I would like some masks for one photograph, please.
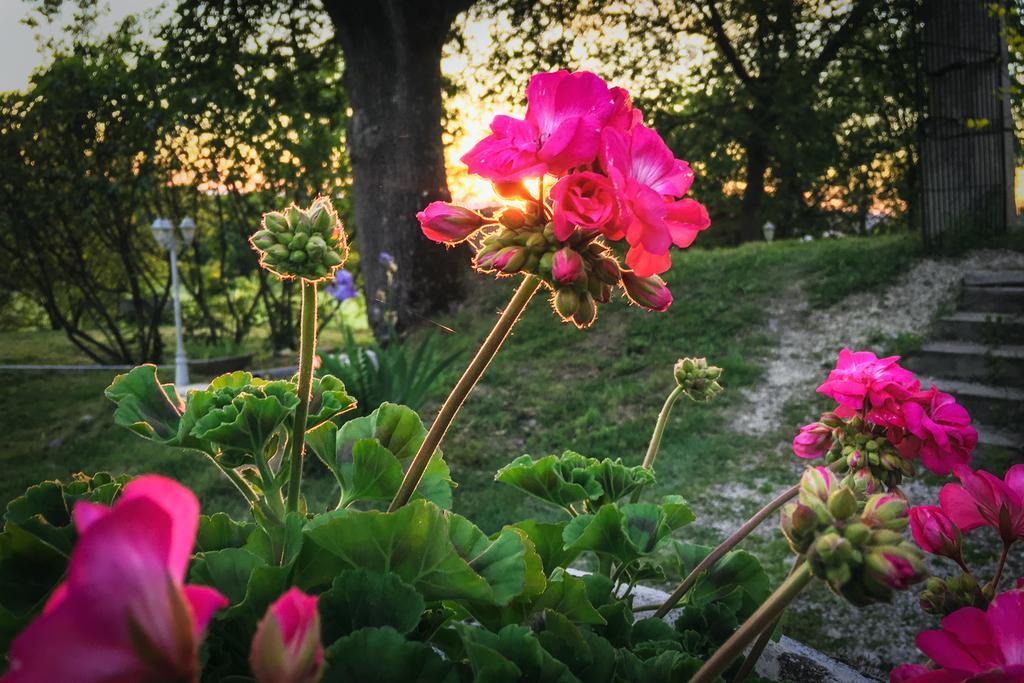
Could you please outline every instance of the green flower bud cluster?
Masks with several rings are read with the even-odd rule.
[[[612,290],[621,283],[621,267],[611,252],[597,238],[597,233],[574,232],[567,243],[555,238],[553,223],[544,221],[537,205],[530,203],[525,211],[514,207],[505,208],[498,217],[498,226],[484,237],[475,256],[475,266],[479,271],[496,273],[500,276],[527,273],[541,278],[552,291],[551,304],[556,313],[564,320],[582,328],[590,326],[597,318],[597,304],[610,302]]]
[[[722,373],[722,369],[716,366],[709,366],[706,358],[701,357],[697,358],[684,358],[677,361],[674,367],[674,376],[677,383],[689,398],[698,402],[708,402],[724,390],[718,381]]]
[[[900,485],[905,477],[914,477],[916,470],[913,461],[903,458],[893,445],[883,435],[874,433],[859,415],[844,422],[838,419],[828,420],[823,416],[823,422],[833,427],[833,444],[825,458],[830,464],[842,459],[847,476],[844,483],[866,494]]]
[[[988,603],[981,588],[973,577],[969,573],[944,579],[937,577],[932,577],[927,580],[924,591],[919,595],[919,605],[925,612],[940,616],[946,616],[964,607],[986,608]]]
[[[838,483],[825,468],[813,468],[803,479],[798,501],[784,507],[781,517],[781,527],[794,552],[805,554],[814,574],[825,581],[834,592],[856,605],[889,600],[894,590],[903,590],[925,577],[922,553],[915,545],[905,540],[901,532],[908,524],[906,500],[893,494],[875,494],[861,504],[853,488]]]
[[[329,200],[318,197],[306,211],[293,205],[283,212],[271,212],[264,215],[262,229],[251,236],[250,243],[260,256],[260,264],[283,279],[300,278],[311,282],[324,281],[332,278],[335,270],[343,264],[348,254],[347,242],[340,221]]]

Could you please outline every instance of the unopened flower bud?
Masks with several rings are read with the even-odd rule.
[[[880,484],[868,468],[857,470],[849,474],[842,480],[842,484],[849,487],[857,494],[863,496],[869,496],[873,494],[880,488]]]
[[[801,554],[805,552],[814,538],[814,533],[818,524],[818,517],[812,509],[798,502],[786,505],[780,514],[780,527],[795,553]]]
[[[962,561],[962,532],[951,519],[938,506],[917,506],[908,511],[913,538],[921,549],[929,553],[947,557],[958,562]]]
[[[594,274],[604,283],[610,285],[617,285],[621,280],[621,270],[618,263],[615,259],[607,257],[601,257],[592,261],[593,269]]]
[[[425,236],[432,241],[448,244],[457,244],[467,239],[474,233],[489,222],[486,218],[476,212],[464,207],[440,201],[434,201],[416,215]]]
[[[848,539],[852,545],[859,548],[865,544],[871,536],[871,529],[862,523],[854,522],[846,526],[844,530],[844,537]]]
[[[914,547],[907,543],[903,543],[893,546],[884,546],[870,548],[865,556],[865,568],[869,577],[882,584],[895,590],[904,590],[925,578],[926,574],[920,552]]]
[[[570,320],[577,312],[579,305],[579,298],[576,292],[570,287],[564,287],[558,289],[555,293],[553,299],[553,306],[558,315],[565,320]]]
[[[799,495],[801,501],[808,505],[812,501],[820,503],[826,503],[831,495],[838,487],[838,481],[833,472],[828,467],[808,467],[801,478]]]
[[[576,313],[573,315],[572,320],[576,326],[582,329],[591,325],[597,317],[597,308],[594,298],[588,293],[584,292],[579,298],[579,303]]]
[[[890,493],[873,494],[866,502],[861,517],[861,522],[873,528],[896,530],[904,529],[908,523],[908,505],[906,499]]]
[[[722,374],[721,368],[708,365],[706,358],[684,358],[677,361],[673,369],[675,379],[677,383],[692,400],[700,402],[709,401],[722,391],[722,386],[716,381]]]
[[[623,270],[621,281],[628,298],[637,305],[656,311],[665,311],[672,303],[672,296],[664,282],[659,276],[639,277],[630,270]]]
[[[493,187],[498,195],[507,199],[523,199],[532,200],[533,196],[528,190],[522,181],[501,181],[493,183]]]
[[[831,430],[825,425],[819,422],[804,425],[793,441],[793,451],[799,458],[812,459],[820,457],[826,453],[832,445]]]
[[[290,207],[284,212],[270,212],[263,216],[263,228],[250,237],[250,243],[260,256],[260,265],[284,279],[297,277],[314,282],[330,278],[347,256],[348,249],[344,233],[332,206],[328,200],[319,197],[308,209],[302,210],[294,206]]]
[[[838,520],[844,520],[857,512],[857,501],[853,491],[846,487],[842,487],[832,492],[828,499],[827,506],[831,515]]]
[[[317,610],[317,598],[306,594],[296,588],[292,588],[270,606],[264,618],[259,622],[251,645],[250,664],[257,683],[315,683],[322,677],[324,665],[324,651],[321,640],[319,616]]]
[[[552,275],[555,280],[561,284],[568,285],[578,280],[583,274],[583,261],[579,254],[567,246],[554,253],[552,264]]]
[[[507,207],[501,211],[499,218],[499,222],[508,229],[517,230],[523,227],[526,221],[526,215],[522,210],[516,207]]]

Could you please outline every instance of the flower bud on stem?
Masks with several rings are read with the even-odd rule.
[[[498,320],[442,406],[404,476],[400,487],[389,507],[389,511],[393,512],[408,502],[418,486],[428,464],[461,406],[507,338],[511,330],[541,284],[541,279],[528,275],[523,280]]]
[[[756,513],[720,544],[696,566],[684,579],[665,602],[654,612],[654,617],[664,618],[668,613],[694,585],[699,577],[719,560],[724,555],[737,545],[766,519],[798,494],[801,489],[801,484],[797,483],[777,496]],[[841,460],[834,463],[829,467],[835,470],[841,469],[845,462]]]

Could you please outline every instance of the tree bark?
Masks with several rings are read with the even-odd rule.
[[[399,330],[443,309],[462,297],[466,260],[461,250],[446,250],[423,238],[414,214],[434,200],[450,200],[446,179],[441,121],[442,115],[440,55],[454,17],[474,0],[376,0],[360,2],[325,0],[324,5],[333,22],[346,59],[344,81],[352,110],[347,141],[352,170],[355,228],[371,326],[381,339],[387,328],[385,312],[395,311]],[[382,252],[393,256],[398,267],[389,286],[388,269],[378,259]]]
[[[741,206],[740,219],[740,236],[742,241],[754,241],[762,238],[762,212],[765,189],[764,176],[769,164],[769,152],[761,136],[755,134],[746,144],[746,186],[744,190]]]

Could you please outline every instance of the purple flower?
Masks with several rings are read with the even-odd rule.
[[[356,297],[358,293],[354,283],[354,277],[351,272],[345,269],[339,269],[336,273],[333,281],[325,288],[328,293],[340,302]]]
[[[395,259],[390,253],[381,251],[378,257],[380,263],[386,267],[391,268],[395,266]]]

